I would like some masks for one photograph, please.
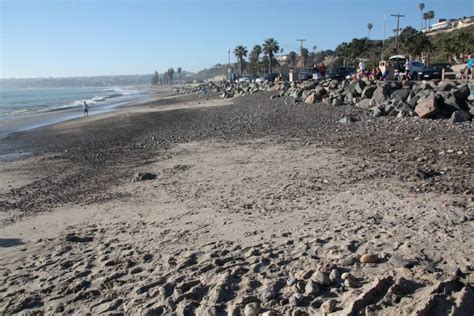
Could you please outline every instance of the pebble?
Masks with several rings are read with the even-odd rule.
[[[349,266],[353,265],[356,261],[356,258],[354,256],[351,256],[344,258],[340,260],[340,264],[344,266]]]
[[[293,277],[289,277],[286,282],[288,286],[291,286],[295,284],[297,280],[295,280],[297,279]]]
[[[305,291],[305,287],[306,283],[303,281],[301,280],[297,282],[295,288],[296,286],[297,291],[299,292],[303,292]]]
[[[349,278],[348,280],[347,278],[344,282],[344,286],[348,288],[353,288],[357,286],[357,284],[353,280]]]
[[[330,280],[328,276],[325,272],[319,271],[317,271],[317,272],[313,274],[312,279],[317,283],[323,286],[326,286],[330,284]]]
[[[294,306],[298,306],[302,301],[304,297],[301,293],[294,293],[289,299],[289,303]]]
[[[320,289],[317,283],[312,281],[313,280],[309,280],[306,284],[305,289],[305,293],[306,295],[317,294],[319,293]]]
[[[305,280],[309,279],[314,272],[314,270],[306,270],[308,271],[303,271],[305,272],[301,273],[301,278]]]
[[[273,287],[267,287],[269,288],[265,288],[263,292],[263,296],[265,300],[270,300],[274,299],[277,295],[277,293]]]
[[[260,310],[260,304],[256,302],[252,302],[247,304],[244,309],[244,315],[247,316],[256,316],[259,314]]]
[[[341,279],[344,280],[351,279],[352,277],[352,275],[348,272],[344,272],[343,274],[342,272]]]
[[[334,299],[329,299],[322,304],[320,308],[323,313],[330,313],[334,312],[337,305],[337,301]]]
[[[388,261],[388,263],[389,263],[396,267],[408,267],[412,264],[411,263],[410,261],[398,256],[394,255],[393,256],[392,255]]]
[[[363,263],[376,263],[378,260],[379,259],[377,254],[365,254],[360,258],[360,262]]]
[[[332,282],[334,282],[340,278],[340,274],[338,270],[337,269],[333,269],[330,274],[329,277]]]
[[[267,311],[261,314],[261,316],[276,316],[276,313],[275,312],[270,310],[271,311]]]

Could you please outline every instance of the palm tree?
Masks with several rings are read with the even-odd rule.
[[[434,20],[435,14],[435,12],[431,10],[432,11],[428,11],[428,14],[429,24],[431,28],[431,22],[433,18]]]
[[[423,11],[425,7],[425,4],[424,3],[420,3],[419,6],[418,6],[421,12],[420,32],[423,28],[423,20],[424,18]]]
[[[250,59],[251,57],[252,61],[258,63],[260,56],[261,52],[262,54],[262,49],[260,45],[255,45],[250,54]]]
[[[269,68],[269,73],[273,72],[272,71],[272,59],[273,55],[279,51],[279,46],[278,42],[274,39],[272,38],[268,38],[263,44],[263,52],[268,56]]]
[[[368,38],[370,41],[370,34],[372,27],[373,29],[373,24],[372,23],[368,23],[367,28],[368,26],[368,32],[369,30],[368,34]]]
[[[178,80],[180,81],[181,71],[182,73],[182,69],[183,68],[179,67],[177,69],[178,76]]]
[[[171,68],[169,68],[167,72],[168,76],[169,83],[172,84],[174,72],[174,70],[171,66]]]
[[[429,19],[429,15],[427,11],[426,13],[423,14],[423,18],[425,21],[425,29],[429,28],[428,27],[427,24],[429,23],[427,23]]]
[[[234,54],[236,57],[239,63],[240,67],[240,75],[242,75],[243,69],[243,57],[246,57],[248,52],[246,47],[239,45],[234,50]]]

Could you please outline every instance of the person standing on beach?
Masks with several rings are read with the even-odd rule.
[[[85,100],[83,106],[84,113],[84,117],[88,116],[88,111],[89,107],[87,103],[86,102]]]

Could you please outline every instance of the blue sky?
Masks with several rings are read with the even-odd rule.
[[[341,41],[349,41],[353,38],[367,36],[367,23],[373,23],[372,38],[383,39],[384,14],[387,15],[387,37],[396,26],[396,20],[388,15],[398,12],[407,16],[401,20],[401,28],[409,25],[420,27],[419,1],[413,0],[251,0],[40,0],[0,0],[0,45],[0,77],[19,77],[80,76],[150,73],[155,70],[162,72],[171,67],[194,71],[220,63],[227,63],[227,50],[241,44],[250,50],[256,44],[261,44],[267,37],[274,37],[287,52],[298,49],[298,38],[306,38],[305,46],[310,48],[315,45],[320,49],[334,49]],[[474,15],[474,0],[424,0],[426,10],[434,10],[437,18],[455,18]]]

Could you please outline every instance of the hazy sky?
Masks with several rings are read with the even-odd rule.
[[[256,44],[261,44],[267,37],[274,37],[285,51],[298,50],[298,38],[307,39],[305,46],[310,48],[315,45],[320,49],[334,49],[341,41],[349,41],[353,38],[367,36],[367,22],[373,23],[372,38],[383,39],[384,14],[387,14],[387,36],[392,35],[397,21],[389,14],[400,13],[407,16],[401,20],[401,26],[420,27],[420,13],[417,0],[258,0],[168,0],[0,0],[1,22],[0,77],[31,77],[72,76],[150,73],[155,70],[162,72],[172,66],[194,71],[220,63],[227,63],[227,50],[241,44],[250,50]],[[426,10],[434,10],[437,18],[455,18],[474,15],[474,0],[424,0]]]

